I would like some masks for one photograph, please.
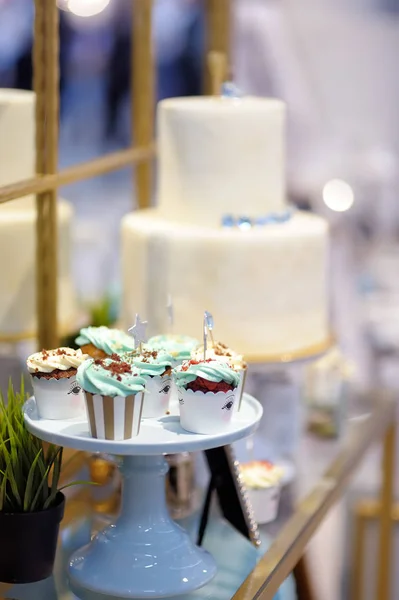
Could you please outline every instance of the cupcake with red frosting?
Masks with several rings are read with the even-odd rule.
[[[188,431],[201,434],[215,434],[229,429],[236,397],[237,389],[240,382],[240,376],[228,363],[209,359],[205,360],[193,360],[187,361],[173,371],[175,383],[178,391],[181,427]]]

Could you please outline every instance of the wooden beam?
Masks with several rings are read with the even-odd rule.
[[[206,44],[206,50],[208,57],[211,52],[219,53],[225,56],[225,71],[223,79],[227,78],[230,70],[231,28],[231,0],[206,0],[205,4],[206,10],[207,33]],[[208,68],[205,69],[205,90],[207,94],[213,93],[212,86],[212,79]]]
[[[135,163],[145,162],[152,159],[155,155],[155,144],[151,144],[146,147],[140,147],[130,148],[112,153],[106,155],[68,168],[54,174],[41,175],[13,184],[0,187],[0,204],[8,202],[26,195],[37,194],[59,188],[59,187],[101,175],[130,166]]]
[[[396,442],[396,427],[394,422],[387,431],[384,441],[382,468],[382,481],[380,505],[381,506],[380,521],[379,542],[377,556],[377,576],[375,600],[390,600],[392,583],[391,579],[392,573],[392,566],[393,532],[392,509],[394,502],[395,464]]]
[[[34,88],[36,95],[36,173],[41,174],[56,174],[58,162],[59,83],[59,31],[59,15],[56,3],[52,0],[35,0],[35,35],[34,58]],[[39,348],[55,348],[58,344],[57,319],[58,245],[57,240],[57,194],[55,189],[39,193],[37,197],[36,254],[36,302],[38,337]]]
[[[151,144],[154,137],[155,82],[152,43],[152,0],[135,0],[132,4],[134,8],[132,16],[133,21],[132,26],[133,31],[131,63],[132,69],[131,76],[132,80],[131,107],[132,135],[135,145],[142,146],[147,146]],[[138,208],[148,208],[151,204],[153,179],[152,178],[153,166],[150,160],[137,165],[135,171],[135,185]]]

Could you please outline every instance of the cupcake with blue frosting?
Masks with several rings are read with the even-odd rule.
[[[148,340],[147,347],[152,350],[163,350],[173,357],[174,361],[174,366],[177,366],[186,360],[190,360],[192,351],[199,345],[199,341],[192,337],[185,335],[180,335],[166,334],[164,335],[158,335],[153,337]]]
[[[134,350],[135,344],[134,340],[131,336],[119,329],[112,329],[104,326],[98,327],[89,327],[81,329],[79,335],[74,342],[81,348],[82,352],[96,359],[102,359],[115,354],[119,355]]]
[[[81,364],[78,369],[76,379],[79,385],[84,391],[91,436],[100,439],[120,440],[129,439],[139,434],[143,405],[143,398],[146,382],[145,378],[141,376],[140,370],[122,360],[118,355],[103,359],[90,359]]]
[[[209,359],[201,361],[197,360],[184,361],[182,365],[174,369],[174,379],[178,392],[181,427],[188,431],[201,434],[214,434],[229,430],[237,394],[237,389],[240,383],[240,376],[231,365],[225,362]]]
[[[172,367],[174,364],[174,358],[164,350],[152,350],[147,346],[143,346],[141,353],[139,350],[125,354],[121,357],[140,371],[140,375],[146,380],[145,390],[146,390],[143,412],[143,418],[159,418],[169,413],[169,404],[172,387]]]

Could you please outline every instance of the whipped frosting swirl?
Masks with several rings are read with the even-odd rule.
[[[212,382],[219,382],[223,381],[235,387],[237,387],[240,381],[240,375],[227,363],[211,360],[199,362],[193,361],[187,361],[173,371],[175,382],[178,387],[183,387],[192,382],[199,377]]]
[[[211,359],[222,362],[226,362],[232,365],[236,369],[241,370],[247,366],[242,356],[221,342],[215,342],[215,345],[207,345],[206,359]],[[194,360],[203,360],[204,356],[204,346],[202,345],[195,349],[191,355]]]
[[[244,483],[248,488],[257,489],[262,489],[279,485],[284,475],[284,470],[280,467],[273,464],[267,461],[251,461],[240,466],[241,477]]]
[[[80,346],[91,344],[106,353],[107,355],[118,354],[134,350],[135,344],[133,337],[122,331],[117,329],[111,329],[105,326],[98,327],[89,327],[81,329],[79,336],[76,338],[75,342]]]
[[[152,337],[148,340],[147,346],[149,349],[160,350],[164,350],[173,357],[175,361],[190,360],[192,350],[200,343],[196,339],[186,335],[178,335],[167,334],[163,335],[159,335]]]
[[[116,361],[110,358],[100,360],[91,359],[81,364],[78,369],[76,378],[78,383],[84,390],[93,394],[98,394],[106,396],[129,396],[144,391],[146,380],[140,375],[140,371],[127,363],[122,361]]]
[[[76,369],[88,358],[88,354],[83,354],[81,350],[76,350],[66,347],[59,347],[61,348],[50,350],[45,350],[35,353],[28,357],[27,362],[28,371],[33,374],[36,373],[50,373],[56,370],[66,371],[72,368]]]
[[[173,366],[175,362],[174,358],[164,350],[150,350],[147,346],[143,346],[142,352],[133,352],[124,354],[120,357],[125,361],[139,369],[142,376],[152,376],[163,375],[165,371]]]

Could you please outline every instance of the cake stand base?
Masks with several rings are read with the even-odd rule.
[[[205,551],[194,545],[185,531],[171,520],[166,504],[165,493],[165,477],[168,467],[163,456],[126,456],[120,469],[124,479],[121,514],[117,521],[95,536],[91,543],[76,552],[70,559],[69,568],[70,585],[73,592],[84,600],[93,600],[99,597],[116,598],[163,598],[187,593],[206,585],[216,575],[216,565],[212,557]]]

